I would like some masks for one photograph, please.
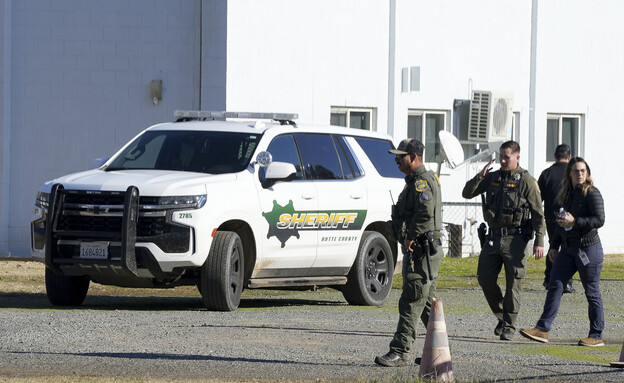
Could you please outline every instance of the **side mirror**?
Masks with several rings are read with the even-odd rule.
[[[265,180],[262,185],[264,188],[268,188],[275,184],[276,182],[281,181],[290,181],[296,178],[296,169],[294,165],[290,163],[281,162],[275,161],[277,162],[271,162],[266,168]]]

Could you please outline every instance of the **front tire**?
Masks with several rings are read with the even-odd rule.
[[[58,275],[50,269],[46,267],[45,272],[46,291],[49,302],[56,306],[78,306],[82,304],[87,294],[90,282],[89,278],[85,276],[68,276]]]
[[[201,273],[199,288],[204,304],[209,310],[218,311],[233,311],[239,306],[243,289],[244,273],[244,254],[241,238],[234,232],[217,232],[214,237],[210,252],[202,268]]]
[[[390,245],[384,236],[377,232],[371,231],[365,231],[361,240],[357,256],[351,269],[347,277],[347,283],[343,286],[342,291],[344,297],[349,304],[355,305],[378,306],[383,304],[388,298],[392,285],[392,280],[394,268],[394,261]]]

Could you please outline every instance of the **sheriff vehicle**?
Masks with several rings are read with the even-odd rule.
[[[37,194],[31,229],[32,256],[46,265],[45,275],[47,296],[53,305],[80,305],[86,297],[90,282],[126,287],[167,288],[183,285],[197,285],[207,309],[231,312],[237,308],[244,288],[313,288],[326,285],[341,290],[348,303],[360,305],[382,305],[388,297],[397,258],[397,244],[389,240],[386,222],[390,219],[391,195],[398,196],[405,181],[388,150],[394,148],[390,137],[373,132],[330,126],[305,126],[294,123],[297,116],[289,114],[175,111],[176,122],[158,124],[144,130],[96,169],[68,175],[46,182]]]

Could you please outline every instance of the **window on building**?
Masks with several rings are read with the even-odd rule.
[[[331,110],[330,124],[336,126],[340,126],[372,131],[376,131],[375,122],[375,116],[374,109],[370,108],[358,108],[336,107],[332,107]]]
[[[441,147],[438,135],[438,132],[445,129],[446,121],[446,112],[440,111],[426,111],[410,110],[408,113],[408,126],[407,133],[408,137],[421,140],[425,144],[424,162],[438,162],[443,160],[441,151]]]
[[[554,153],[557,146],[564,143],[569,145],[571,149],[571,156],[580,156],[581,115],[559,115],[549,114],[547,118],[547,134],[546,161],[554,161]]]

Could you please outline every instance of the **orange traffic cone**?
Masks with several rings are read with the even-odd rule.
[[[427,327],[427,333],[420,365],[420,370],[419,375],[424,378],[428,378],[438,381],[453,381],[454,379],[445,321],[442,302],[433,298],[430,315]]]
[[[624,368],[624,345],[623,343],[622,349],[620,355],[619,361],[617,362],[612,362],[609,364],[613,367]]]

